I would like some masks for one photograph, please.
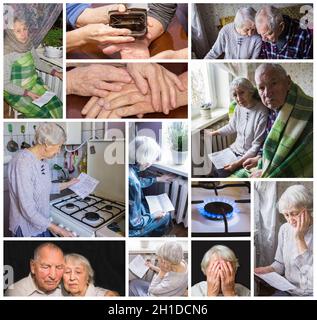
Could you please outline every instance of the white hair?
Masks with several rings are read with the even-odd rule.
[[[158,248],[156,254],[164,260],[168,261],[172,264],[180,264],[183,259],[183,251],[182,247],[178,242],[172,241],[173,242],[170,241],[166,242]]]
[[[270,5],[267,5],[263,7],[256,13],[255,20],[256,25],[260,25],[264,23],[263,18],[265,18],[265,21],[270,31],[273,31],[283,20],[283,16],[279,10],[279,9],[275,7]]]
[[[43,243],[34,249],[33,258],[34,261],[38,260],[41,254],[41,250],[45,248],[48,248],[52,250],[59,251],[60,251],[63,256],[63,252],[61,248],[55,244],[50,242],[47,242]]]
[[[261,75],[269,70],[273,70],[279,78],[283,79],[288,77],[286,70],[279,64],[275,63],[263,63],[258,66],[255,71],[255,80]]]
[[[239,266],[239,263],[237,258],[235,254],[231,249],[226,246],[222,245],[215,245],[206,252],[201,262],[201,269],[202,271],[205,275],[211,259],[214,255],[219,258],[229,261],[233,264],[234,270],[236,271]]]
[[[145,136],[139,136],[130,142],[129,147],[129,154],[130,164],[137,164],[141,165],[149,163],[150,164],[154,163],[158,158],[160,156],[161,150],[161,149],[157,142],[152,138]]]
[[[65,257],[65,263],[67,264],[68,261],[72,261],[77,263],[81,265],[85,268],[88,278],[88,284],[93,284],[94,282],[94,271],[88,259],[85,257],[79,254],[73,253],[69,254],[66,254]]]
[[[49,145],[62,145],[66,140],[66,134],[63,128],[59,125],[55,123],[41,123],[37,128],[35,133],[35,137],[34,140],[36,144],[40,144],[40,145],[44,144]]]
[[[312,214],[313,210],[313,196],[311,192],[303,185],[301,185],[297,184],[289,187],[284,191],[280,198],[278,202],[278,209],[280,213],[282,213],[289,209],[293,207],[297,209],[306,208],[309,213]]]
[[[256,94],[257,92],[256,88],[253,85],[250,80],[247,79],[242,77],[237,77],[231,82],[230,87],[230,93],[232,97],[235,90],[240,87],[244,88],[251,93]]]
[[[234,20],[234,24],[236,29],[240,29],[244,26],[246,21],[248,21],[255,22],[255,18],[256,12],[252,7],[242,7],[244,8],[239,8],[235,16]]]

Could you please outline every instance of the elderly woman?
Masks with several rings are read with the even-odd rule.
[[[59,153],[62,145],[66,139],[66,135],[62,127],[54,123],[42,123],[37,128],[34,139],[35,145],[29,148],[19,151],[10,162],[8,168],[8,173],[10,204],[9,229],[15,237],[47,237],[51,236],[50,231],[59,236],[72,236],[72,234],[63,228],[61,228],[50,221],[50,209],[49,205],[51,193],[58,193],[79,181],[75,178],[68,182],[52,184],[49,165],[47,160],[52,158]]]
[[[158,258],[158,267],[149,262],[147,262],[148,267],[156,273],[152,279],[151,283],[140,279],[132,280],[129,287],[130,296],[182,296],[186,293],[188,284],[188,277],[187,264],[183,257],[183,251],[182,246],[178,243],[169,241],[159,247],[156,254]]]
[[[264,274],[272,272],[276,272],[284,277],[297,288],[286,292],[277,290],[274,295],[290,296],[313,296],[313,219],[312,215],[313,211],[313,196],[305,186],[301,185],[293,185],[285,190],[278,203],[279,212],[284,216],[287,222],[280,227],[278,238],[278,244],[273,264],[268,266],[255,268],[255,273],[260,274]]]
[[[160,147],[154,139],[144,136],[138,136],[130,143],[129,150],[130,163],[129,168],[129,224],[130,226],[129,235],[133,237],[152,236],[162,236],[165,232],[169,224],[171,218],[169,212],[158,212],[150,213],[149,208],[145,199],[142,189],[148,187],[157,182],[168,182],[173,178],[168,175],[163,175],[159,177],[141,177],[140,173],[152,165],[158,158],[161,152]]]
[[[239,9],[237,12],[233,23],[229,23],[222,28],[219,33],[215,43],[204,59],[218,59],[224,52],[224,59],[257,59],[261,50],[262,41],[260,36],[256,34],[255,21],[255,17],[256,11],[251,7],[245,7]]]
[[[94,272],[88,259],[81,255],[72,253],[65,255],[65,270],[63,276],[63,295],[70,296],[116,296],[120,295],[117,292],[109,290],[94,286]]]
[[[192,295],[195,296],[250,296],[250,290],[244,286],[235,282],[235,278],[239,262],[233,251],[228,247],[221,245],[215,245],[205,253],[201,263],[201,269],[208,281],[203,281],[196,284],[192,287]]]
[[[9,105],[22,114],[26,118],[62,118],[62,102],[55,96],[47,103],[41,108],[32,102],[43,95],[47,90],[42,80],[36,73],[36,69],[52,75],[62,79],[62,74],[41,60],[37,54],[35,49],[29,36],[28,27],[22,19],[15,18],[13,24],[12,29],[5,30],[4,47],[4,96],[5,100]]]
[[[228,124],[218,130],[210,132],[211,137],[217,135],[224,136],[236,134],[236,140],[230,147],[230,148],[237,158],[237,160],[228,164],[222,169],[218,170],[214,169],[213,175],[219,177],[227,177],[233,172],[242,167],[244,162],[249,158],[256,156],[265,139],[265,132],[268,115],[268,109],[260,102],[256,89],[248,79],[244,78],[237,78],[231,82],[230,89],[231,95],[234,100],[234,113]]]

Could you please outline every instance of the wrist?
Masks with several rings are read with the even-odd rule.
[[[90,8],[86,8],[86,9],[82,11],[82,12],[78,17],[76,21],[76,27],[79,28],[85,26],[91,22],[88,21],[90,20],[86,18],[91,15],[91,11],[94,10]]]

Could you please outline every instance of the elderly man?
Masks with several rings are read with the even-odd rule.
[[[52,243],[43,243],[35,249],[33,258],[30,262],[30,274],[26,277],[11,285],[4,294],[7,296],[61,296],[60,282],[64,272],[64,255],[62,250],[56,245]]]
[[[255,80],[259,94],[263,104],[269,109],[269,116],[266,130],[267,134],[263,147],[262,154],[254,158],[247,159],[243,164],[244,169],[233,174],[238,177],[249,177],[248,170],[257,165],[257,169],[252,173],[252,177],[285,177],[289,178],[302,177],[313,177],[313,100],[303,92],[299,86],[294,83],[283,68],[278,64],[262,64],[255,70]]]
[[[262,38],[262,46],[260,56],[259,58],[266,59],[313,59],[313,35],[312,30],[308,29],[307,26],[300,24],[298,20],[290,18],[289,16],[281,14],[278,9],[273,6],[265,6],[257,12],[255,19],[256,27],[258,33]]]

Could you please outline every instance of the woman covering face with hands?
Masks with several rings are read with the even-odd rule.
[[[278,238],[278,244],[275,256],[274,261],[271,265],[262,267],[255,268],[255,273],[260,274],[264,274],[272,272],[276,272],[284,277],[297,288],[290,291],[276,291],[273,295],[281,295],[308,296],[313,294],[313,219],[312,215],[313,205],[313,197],[309,190],[302,185],[294,185],[286,189],[282,195],[278,203],[279,212],[283,215],[287,222],[280,227]]]
[[[239,264],[234,252],[228,247],[221,245],[215,245],[205,253],[201,263],[201,270],[206,276],[206,280],[198,283],[192,287],[192,296],[250,296],[250,290],[242,285],[235,283],[236,272]]]

